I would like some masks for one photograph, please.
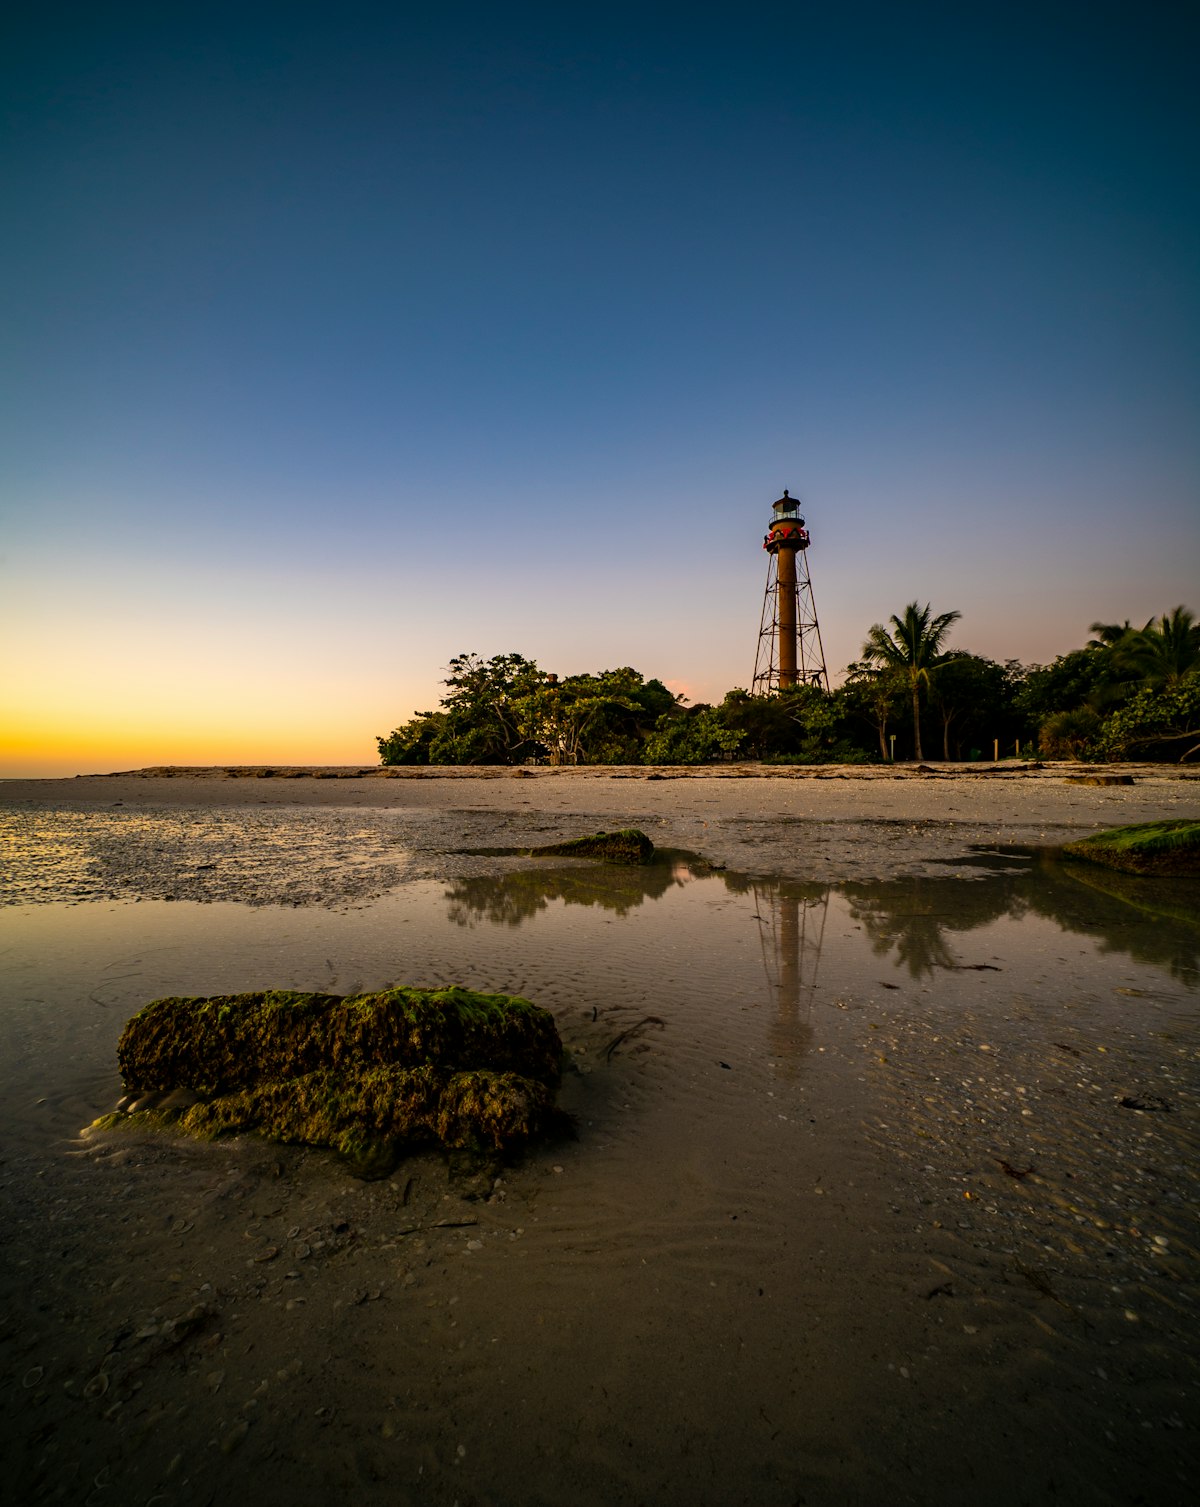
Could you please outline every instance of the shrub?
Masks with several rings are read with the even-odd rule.
[[[1124,705],[1106,719],[1098,742],[1101,755],[1112,760],[1132,757],[1180,761],[1200,754],[1200,674],[1193,673],[1175,685],[1162,689],[1147,687],[1139,691]]]
[[[1044,721],[1039,732],[1039,752],[1045,759],[1085,759],[1098,757],[1095,742],[1102,726],[1102,719],[1092,707],[1084,706],[1072,710],[1055,713]]]

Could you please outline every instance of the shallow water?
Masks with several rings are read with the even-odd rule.
[[[829,887],[716,873],[680,854],[644,871],[512,862],[506,874],[411,883],[350,912],[158,901],[23,905],[0,910],[0,1018],[8,1253],[5,1409],[25,1499],[77,1499],[80,1482],[179,1501],[228,1499],[252,1474],[265,1501],[316,1502],[336,1490],[383,1502],[991,1502],[1192,1500],[1195,1482],[1197,928],[1193,892],[1013,854],[980,854],[971,877]],[[393,982],[466,985],[527,995],[555,1012],[575,1066],[563,1090],[580,1135],[516,1168],[487,1202],[461,1203],[429,1157],[381,1185],[354,1184],[320,1153],[79,1142],[77,1131],[116,1101],[115,1044],[126,1017],[152,997],[272,986],[351,992]],[[174,1347],[144,1332],[198,1301],[206,1307],[204,1338]]]

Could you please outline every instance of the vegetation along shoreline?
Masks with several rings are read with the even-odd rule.
[[[1143,625],[1092,623],[1089,643],[1045,665],[1002,663],[945,645],[958,611],[938,613],[913,601],[900,614],[870,628],[859,659],[847,667],[842,685],[828,691],[819,676],[758,696],[736,687],[718,704],[692,704],[630,666],[561,678],[518,653],[458,655],[451,660],[439,709],[420,712],[376,741],[382,765],[648,764],[694,765],[735,758],[796,764],[865,764],[910,756],[920,764],[934,748],[943,761],[975,763],[1012,751],[1016,756],[1107,762],[1133,759],[1178,762],[1200,757],[1200,622],[1182,605]]]

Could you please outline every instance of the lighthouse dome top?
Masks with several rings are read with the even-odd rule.
[[[782,496],[773,503],[773,511],[777,519],[790,519],[799,517],[800,500],[789,496],[789,491],[785,489]]]

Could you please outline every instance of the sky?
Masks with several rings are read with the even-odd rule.
[[[1200,10],[1183,3],[763,4],[373,4],[51,4],[12,8],[0,34],[0,343],[0,775],[68,774],[170,763],[374,763],[376,737],[438,701],[452,655],[518,652],[563,675],[631,665],[695,703],[751,683],[767,564],[760,541],[783,488],[804,501],[813,592],[831,676],[857,657],[868,629],[913,601],[963,613],[950,645],[1001,660],[1043,663],[1084,643],[1093,620],[1142,622],[1182,603],[1200,612],[1200,115],[1194,81]]]

